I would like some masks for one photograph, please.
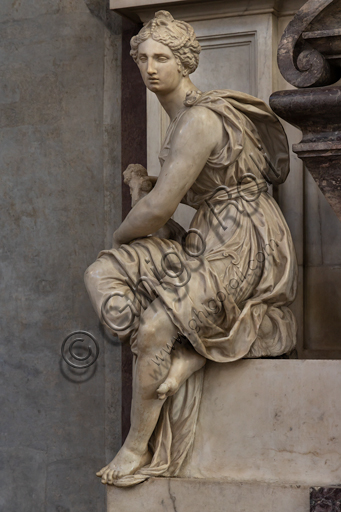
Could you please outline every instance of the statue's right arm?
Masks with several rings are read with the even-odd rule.
[[[148,180],[150,180],[152,184],[153,188],[154,187],[158,179],[158,176],[148,176]],[[187,194],[185,194],[185,196],[181,199],[180,203],[183,204],[190,206],[187,201],[186,198],[187,198]]]
[[[193,107],[182,117],[174,133],[170,150],[168,156],[163,165],[159,176],[153,189],[135,205],[114,235],[114,248],[123,243],[128,243],[134,239],[144,237],[156,232],[164,225],[173,214],[177,207],[204,167],[210,155],[222,138],[223,130],[222,123],[218,116],[211,111],[202,107]]]

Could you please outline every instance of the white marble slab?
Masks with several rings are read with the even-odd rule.
[[[192,456],[181,472],[181,476],[193,478],[213,478],[217,476],[241,482],[255,481],[307,485],[335,485],[341,482],[340,454],[341,450],[341,411],[339,393],[341,386],[341,361],[323,360],[243,360],[230,364],[208,363],[203,393]]]
[[[125,489],[112,487],[108,487],[107,498],[108,507],[106,512],[309,512],[309,489],[305,487],[268,484],[242,483],[230,483],[222,480],[217,481],[171,478],[159,478],[148,481],[133,488]]]
[[[339,396],[341,381],[341,361],[315,360],[243,360],[230,364],[208,363],[193,452],[180,473],[181,478],[165,478],[153,479],[133,488],[123,489],[108,486],[108,512],[173,511],[188,512],[201,510],[219,512],[309,512],[309,486],[336,485],[341,481],[340,456],[341,445],[340,440],[341,410]]]

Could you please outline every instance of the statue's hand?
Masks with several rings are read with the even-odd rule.
[[[166,224],[155,233],[152,235],[161,238],[167,239],[174,240],[182,244],[184,239],[186,235],[186,230],[180,225],[175,221],[173,219],[169,219]]]
[[[130,164],[124,172],[123,174],[124,178],[124,183],[128,185],[130,189],[132,203],[133,208],[137,202],[151,191],[154,186],[156,182],[157,178],[152,176],[148,176],[147,170],[143,166],[139,164]]]

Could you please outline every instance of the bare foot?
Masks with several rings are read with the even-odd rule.
[[[138,454],[128,449],[123,445],[119,452],[109,464],[96,473],[97,476],[102,477],[100,481],[104,484],[113,484],[114,480],[124,476],[133,474],[142,467],[150,463],[152,457],[150,452],[148,450],[143,454]]]
[[[206,358],[197,353],[190,344],[184,344],[186,345],[180,348],[176,347],[176,354],[173,354],[172,362],[168,376],[165,381],[161,384],[157,390],[158,398],[162,400],[175,394],[184,382],[195,372],[202,368],[206,362]]]

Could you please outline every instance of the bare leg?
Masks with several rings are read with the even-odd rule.
[[[161,409],[165,400],[159,400],[156,390],[165,380],[169,372],[171,355],[167,354],[167,345],[178,332],[159,301],[155,300],[143,314],[138,334],[138,353],[135,377],[134,381],[130,431],[124,444],[112,462],[96,474],[102,477],[102,483],[113,483],[113,480],[125,475],[134,474],[137,470],[150,462],[151,456],[148,450],[148,443],[158,420]],[[161,357],[164,361],[157,359],[156,356]]]
[[[197,353],[189,342],[183,342],[180,346],[177,342],[174,347],[174,351],[172,355],[172,364],[168,375],[165,381],[161,384],[157,390],[159,400],[163,400],[166,398],[175,394],[181,386],[192,374],[200,369],[205,365],[206,361],[204,357]]]
[[[125,475],[133,474],[139,469],[149,463],[151,459],[151,455],[148,450],[148,443],[158,420],[161,409],[167,397],[175,393],[186,379],[205,364],[205,358],[198,354],[188,342],[180,346],[177,342],[173,352],[170,348],[178,333],[161,303],[158,299],[142,314],[138,335],[138,354],[134,381],[130,431],[124,444],[114,459],[96,474],[102,478],[102,483],[112,484],[114,480]],[[162,389],[162,383],[167,387]]]

